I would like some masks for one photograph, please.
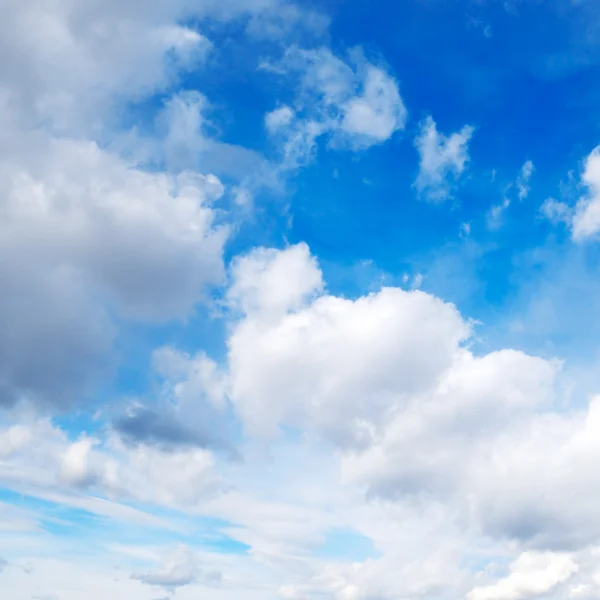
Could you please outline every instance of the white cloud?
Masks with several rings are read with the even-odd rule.
[[[187,449],[165,452],[153,446],[141,445],[133,447],[127,446],[116,436],[99,439],[82,438],[74,442],[70,441],[64,431],[45,420],[39,419],[18,424],[19,433],[15,436],[15,425],[0,430],[0,439],[13,439],[11,446],[5,450],[0,468],[0,479],[5,484],[44,498],[108,516],[126,518],[135,517],[136,510],[127,507],[111,506],[100,498],[85,498],[84,493],[95,493],[115,501],[136,501],[144,503],[174,507],[190,507],[209,497],[219,489],[220,482],[213,472],[214,459],[210,451],[199,449]]]
[[[11,590],[13,600],[77,600],[83,593],[86,598],[97,600],[110,597],[119,600],[148,600],[148,591],[140,582],[126,579],[119,571],[92,564],[87,564],[83,561],[69,561],[50,558],[32,561],[32,572],[26,573],[21,569],[9,569],[3,575],[3,586]]]
[[[44,122],[61,131],[98,131],[111,116],[109,111],[114,102],[127,97],[135,99],[171,85],[185,69],[198,67],[210,51],[211,43],[198,30],[180,23],[211,17],[221,20],[227,20],[243,15],[255,15],[280,9],[278,0],[226,0],[222,2],[211,0],[154,0],[150,2],[131,1],[125,7],[117,1],[83,0],[76,3],[60,0],[49,3],[41,0],[34,0],[25,7],[19,0],[6,0],[0,8],[0,91],[6,94],[13,113],[28,122]],[[295,21],[302,21],[303,15],[300,11]]]
[[[454,308],[426,294],[391,288],[353,302],[324,294],[312,301],[307,295],[319,290],[320,277],[304,245],[281,252],[261,252],[247,258],[233,287],[248,316],[238,325],[229,341],[233,401],[253,431],[270,430],[278,423],[301,427],[315,426],[336,438],[345,438],[349,444],[363,443],[373,435],[407,394],[420,392],[424,382],[453,360],[459,342],[467,336],[469,330]],[[261,272],[260,280],[251,275],[257,270]],[[294,268],[281,268],[293,260]],[[245,285],[244,281],[253,281],[253,286]],[[425,331],[418,323],[427,323]]]
[[[237,258],[232,265],[232,284],[228,292],[228,299],[246,313],[273,315],[277,316],[301,307],[310,296],[320,291],[323,285],[321,274],[316,261],[311,255],[307,245],[302,243],[281,252],[273,249],[261,248],[253,250],[250,255]]]
[[[321,293],[316,298],[297,293],[286,304],[282,301],[272,310],[267,302],[294,284],[294,273],[305,273],[304,269],[288,270],[288,278],[270,276],[268,264],[278,264],[275,252],[267,263],[261,259],[260,295],[251,287],[248,313],[237,324],[229,340],[232,400],[251,434],[273,435],[281,425],[314,432],[340,447],[344,480],[366,486],[374,494],[399,500],[426,493],[449,502],[463,502],[463,490],[471,490],[468,512],[492,535],[508,534],[518,539],[542,539],[551,546],[594,535],[598,524],[591,511],[597,495],[582,493],[592,485],[584,467],[595,455],[595,449],[578,441],[589,428],[588,417],[556,414],[551,411],[560,364],[507,349],[476,356],[464,346],[472,330],[453,307],[426,293],[392,288],[352,301]],[[577,513],[567,511],[569,490],[580,489]],[[540,505],[536,500],[539,488],[546,489],[547,505]],[[561,455],[571,466],[563,473],[557,468]],[[304,254],[306,269],[311,263],[308,254]],[[566,449],[582,447],[575,455]],[[293,247],[281,253],[299,253]],[[596,413],[592,403],[589,419]],[[238,293],[244,303],[243,286]],[[261,309],[259,297],[267,299]],[[302,284],[300,290],[315,289]]]
[[[575,208],[575,212],[572,219],[572,236],[575,241],[581,241],[585,239],[596,235],[600,229],[600,147],[597,147],[587,156],[583,173],[581,177],[583,183],[588,189],[588,194],[579,200]]]
[[[424,492],[445,498],[451,497],[465,486],[471,485],[471,469],[479,469],[479,458],[485,463],[490,443],[525,416],[552,399],[552,389],[555,367],[544,360],[511,350],[502,350],[477,358],[466,352],[457,358],[445,371],[437,374],[434,388],[415,398],[389,420],[381,436],[360,453],[354,453],[346,457],[344,467],[347,479],[367,484],[375,493],[390,497],[410,496]]]
[[[525,600],[547,594],[557,586],[565,582],[578,570],[578,566],[568,554],[525,552],[510,567],[510,574],[493,585],[476,588],[467,595],[467,600]]]
[[[600,455],[600,447],[596,441],[600,411],[600,402],[595,397],[586,409],[565,414],[549,413],[522,422],[496,440],[491,452],[476,468],[473,475],[477,483],[477,519],[493,536],[501,532],[517,539],[534,541],[538,546],[552,548],[578,547],[594,540],[600,529],[600,521],[595,513],[600,482],[590,469]]]
[[[93,483],[95,474],[91,471],[89,461],[91,451],[94,445],[95,441],[89,438],[84,438],[68,446],[62,457],[61,463],[61,479],[74,486],[85,486]]]
[[[454,376],[466,368],[469,373],[476,365],[501,364],[513,355],[492,355],[479,364],[460,344],[470,336],[470,328],[453,307],[428,294],[392,288],[352,301],[324,294],[312,298],[306,294],[317,290],[318,272],[308,278],[304,274],[316,268],[304,247],[293,247],[281,252],[271,252],[267,261],[262,253],[245,260],[241,281],[253,281],[253,288],[234,281],[233,288],[248,314],[234,330],[229,342],[233,400],[253,428],[270,428],[278,423],[301,427],[314,426],[335,437],[346,437],[347,443],[369,443],[381,435],[381,428],[390,424],[391,417],[410,409],[411,398],[433,393],[440,378]],[[305,267],[284,270],[279,266],[289,262],[292,258],[304,260]],[[527,364],[529,358],[516,353],[513,360]],[[260,265],[261,280],[251,274]],[[291,298],[280,294],[298,289]],[[273,298],[281,298],[274,307],[271,303]]]
[[[299,294],[290,300],[288,313],[283,308],[258,310],[255,289],[251,311],[239,322],[229,339],[232,399],[251,433],[273,435],[281,425],[317,433],[340,447],[344,480],[367,487],[371,493],[398,501],[427,494],[463,511],[489,535],[504,536],[553,548],[586,543],[599,533],[600,523],[594,513],[600,489],[590,470],[599,453],[595,440],[597,400],[581,413],[556,413],[553,409],[559,363],[507,349],[477,356],[463,346],[471,331],[453,307],[427,294],[391,288],[351,301],[322,293],[298,305]],[[291,284],[294,271],[289,270],[289,279],[262,276],[261,297],[268,299]]]
[[[468,144],[474,131],[473,127],[466,125],[460,131],[447,136],[439,132],[433,119],[430,115],[421,123],[420,130],[414,142],[420,156],[419,172],[415,182],[415,186],[419,194],[431,201],[443,201],[451,195],[454,183],[462,174],[469,159]]]
[[[534,170],[534,166],[531,160],[527,160],[522,166],[518,177],[516,183],[518,194],[519,200],[524,200],[529,194],[530,190],[529,181],[532,175]]]
[[[496,204],[492,206],[488,212],[487,217],[487,225],[490,230],[494,231],[499,229],[503,226],[504,214],[511,204],[510,199],[505,197],[501,203]]]
[[[572,209],[565,203],[552,198],[547,198],[540,207],[540,211],[544,217],[554,224],[563,223],[570,224],[572,217]]]
[[[367,147],[376,143],[382,143],[391,137],[396,130],[404,128],[406,117],[406,111],[399,93],[396,81],[379,68],[369,65],[366,70],[362,84],[362,88],[358,95],[349,99],[343,107],[343,118],[340,129],[353,138],[353,144],[359,147]]]
[[[282,106],[270,112],[265,115],[265,125],[270,134],[276,133],[284,127],[288,126],[295,117],[295,113],[293,109],[288,106]]]
[[[124,9],[114,2],[81,1],[75,4],[61,0],[51,3],[36,1],[29,3],[26,11],[18,0],[9,0],[3,3],[0,14],[2,47],[2,78],[0,85],[8,94],[13,112],[29,122],[41,120],[60,130],[84,129],[89,132],[100,125],[116,91],[122,96],[136,96],[166,85],[175,72],[163,58],[170,51],[179,69],[203,58],[211,44],[199,33],[176,23],[189,9],[184,2],[155,2],[145,10]]]
[[[317,141],[322,136],[327,138],[331,146],[339,148],[348,147],[355,150],[365,149],[389,140],[396,131],[404,129],[407,112],[399,92],[396,80],[381,67],[367,61],[359,49],[350,53],[348,62],[343,61],[326,48],[307,50],[292,47],[287,52],[283,60],[275,64],[268,64],[263,67],[281,75],[298,77],[298,93],[292,110],[288,107],[283,107],[267,114],[266,123],[273,133],[276,117],[277,131],[281,140],[282,169],[290,170],[309,162],[315,154]]]

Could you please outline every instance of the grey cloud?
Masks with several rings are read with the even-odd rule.
[[[222,572],[217,569],[209,571],[205,574],[204,579],[205,582],[212,585],[217,585],[221,583],[223,578]]]
[[[590,512],[586,512],[586,502],[580,502],[577,508],[578,514],[565,502],[557,501],[554,506],[544,506],[548,503],[543,497],[544,491],[540,489],[539,498],[534,497],[528,502],[521,500],[516,494],[511,498],[504,498],[500,494],[497,500],[487,499],[482,503],[480,521],[485,532],[495,538],[517,540],[526,547],[531,548],[571,552],[595,543],[600,530],[600,525]]]
[[[0,206],[7,218],[0,224],[0,277],[3,286],[0,301],[0,405],[8,406],[23,398],[39,405],[64,407],[95,389],[98,383],[109,376],[117,317],[161,322],[186,316],[201,298],[204,288],[219,281],[223,274],[222,249],[228,230],[214,225],[210,201],[222,193],[222,186],[216,178],[193,175],[170,176],[136,170],[92,143],[54,140],[46,136],[12,136],[14,143],[12,151],[0,144],[0,173],[3,179]]]
[[[113,421],[114,428],[124,436],[128,441],[171,445],[176,446],[198,446],[207,447],[218,443],[208,431],[191,430],[173,416],[166,413],[162,413],[147,407],[136,408],[131,414],[121,416]]]
[[[182,546],[171,556],[165,559],[163,563],[157,567],[143,572],[133,573],[132,578],[154,587],[161,587],[171,591],[186,586],[197,581],[201,573],[198,558],[189,548]]]
[[[144,583],[153,586],[173,588],[186,586],[195,581],[195,575],[184,569],[184,570],[167,573],[163,572],[151,572],[144,574],[136,575],[135,578]]]
[[[0,339],[0,406],[11,406],[21,399],[27,399],[42,405],[66,406],[77,399],[110,372],[111,365],[110,356],[115,330],[104,310],[96,303],[87,297],[80,282],[68,273],[52,272],[43,273],[26,267],[20,271],[16,265],[7,265],[7,261],[0,260],[0,277],[3,281],[3,292],[0,298],[0,319],[3,323]]]
[[[144,403],[137,403],[112,418],[112,427],[130,444],[153,444],[168,450],[193,446],[220,450],[229,454],[232,459],[239,458],[234,442],[236,421],[233,409],[228,399],[228,376],[214,361],[202,354],[193,356],[165,347],[154,351],[154,369],[160,380],[160,394]]]
[[[192,447],[207,448],[224,452],[233,461],[241,460],[241,455],[231,440],[231,432],[223,426],[224,419],[218,419],[208,413],[203,417],[200,408],[200,415],[194,415],[192,422],[186,422],[185,417],[179,416],[169,409],[156,409],[146,406],[138,406],[127,414],[118,416],[112,420],[112,426],[122,437],[127,444],[133,445],[144,444],[155,445],[167,451],[181,448]]]

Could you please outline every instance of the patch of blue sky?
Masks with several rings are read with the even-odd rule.
[[[385,11],[366,10],[361,3],[350,2],[334,16],[332,33],[351,45],[373,39],[395,73],[411,118],[406,132],[398,134],[391,142],[356,158],[338,154],[319,157],[319,163],[302,175],[294,202],[294,239],[307,239],[318,254],[351,262],[368,257],[380,268],[396,273],[406,261],[421,258],[431,250],[459,240],[459,225],[471,221],[479,243],[487,248],[474,275],[486,283],[470,304],[482,307],[504,305],[514,290],[514,263],[521,253],[544,244],[549,233],[547,225],[537,220],[537,211],[542,199],[557,193],[560,183],[598,141],[597,107],[590,101],[581,115],[577,99],[579,88],[600,95],[597,79],[598,66],[591,58],[583,63],[574,53],[571,27],[551,7],[540,9],[520,2],[518,19],[501,7],[489,6],[485,9],[472,5],[466,11],[463,3],[417,3],[389,5]],[[477,127],[470,146],[471,161],[468,176],[455,193],[456,201],[443,208],[415,202],[410,184],[417,171],[417,158],[411,142],[418,121],[430,112],[443,132],[453,132],[469,122]],[[487,232],[484,217],[492,204],[502,201],[504,188],[515,180],[522,163],[529,158],[535,162],[535,185],[529,200],[520,205],[513,201],[501,232]],[[542,18],[551,30],[561,32],[558,41],[566,50],[559,70],[545,46],[549,38],[531,29],[531,22]],[[590,12],[597,21],[597,11],[589,5],[569,8],[574,24]],[[356,185],[364,176],[375,183],[373,187]],[[343,176],[336,180],[331,177],[332,163]],[[496,170],[496,180],[490,185],[490,174]],[[484,34],[488,21],[494,28]],[[568,118],[575,109],[578,118]]]
[[[507,576],[509,573],[510,559],[505,556],[500,555],[496,555],[492,553],[484,553],[480,554],[468,554],[462,557],[459,562],[460,568],[464,569],[474,574],[478,573],[485,572],[490,576],[501,578]]]
[[[179,522],[182,528],[186,529],[187,543],[200,545],[213,551],[231,554],[246,554],[251,547],[235,539],[224,531],[230,532],[235,531],[236,526],[227,520],[199,515],[184,515],[179,511],[163,507],[149,506],[137,503],[136,508],[143,510],[166,522]]]
[[[134,507],[157,519],[155,527],[151,523],[140,524],[97,514],[91,511],[71,506],[4,488],[0,490],[0,501],[28,511],[38,521],[40,530],[58,539],[71,540],[76,543],[86,540],[85,549],[92,553],[111,544],[117,544],[129,546],[142,545],[159,546],[179,543],[217,553],[241,555],[248,552],[249,546],[222,532],[226,529],[231,530],[231,524],[223,520],[199,516],[185,516],[178,512],[162,508],[158,509],[138,505]],[[165,524],[172,524],[172,527],[160,527],[161,522]],[[31,535],[39,534],[32,531]]]
[[[83,436],[91,436],[101,433],[105,426],[105,422],[101,418],[99,413],[87,411],[79,410],[72,412],[66,413],[53,417],[52,421],[54,425],[58,427],[68,436],[71,441],[76,441]],[[106,390],[103,399],[101,395],[96,396],[96,401],[99,405],[103,405],[111,399],[113,391]]]
[[[374,546],[372,540],[358,532],[348,529],[334,529],[325,533],[325,540],[319,547],[315,548],[312,554],[317,558],[339,561],[358,562],[377,558],[381,555]]]

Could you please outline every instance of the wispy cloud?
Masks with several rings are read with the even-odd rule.
[[[266,115],[265,122],[268,130],[281,145],[282,169],[287,170],[294,169],[313,160],[316,152],[317,139],[324,137],[332,147],[360,150],[385,142],[397,131],[404,128],[407,117],[407,111],[400,95],[397,82],[385,69],[368,61],[360,49],[356,49],[348,55],[347,62],[337,57],[327,48],[309,50],[293,47],[288,50],[283,59],[275,63],[264,64],[263,68],[290,79],[298,90],[293,107],[281,106]]]
[[[463,173],[469,160],[468,145],[474,131],[472,126],[464,126],[460,131],[447,136],[439,132],[433,119],[430,115],[420,125],[420,130],[414,141],[415,146],[419,154],[419,172],[414,183],[417,192],[426,199],[434,202],[443,201],[451,196],[455,183]]]

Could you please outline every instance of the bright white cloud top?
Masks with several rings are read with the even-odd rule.
[[[600,382],[597,377],[599,286],[600,177],[595,78],[597,46],[587,27],[600,21],[591,3],[559,2],[551,8],[507,4],[498,10],[465,0],[457,8],[410,1],[401,9],[386,4],[252,0],[152,0],[148,2],[5,0],[0,6],[0,556],[0,597],[15,600],[234,600],[591,600],[600,596]],[[540,17],[556,35],[520,45]]]

